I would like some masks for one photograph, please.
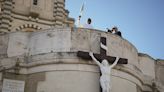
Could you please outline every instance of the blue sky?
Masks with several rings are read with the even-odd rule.
[[[80,22],[84,24],[88,17],[92,19],[94,28],[104,30],[108,27],[108,28],[112,28],[114,26],[118,26],[119,29],[122,33],[123,37],[132,43],[138,50],[140,52],[148,54],[154,58],[155,59],[164,59],[164,9],[164,0],[66,0],[66,7],[70,12],[69,16],[73,18],[78,19],[77,18],[79,14],[80,8],[83,2],[85,2],[85,6],[84,13]]]

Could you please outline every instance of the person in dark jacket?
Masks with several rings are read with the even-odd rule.
[[[109,32],[113,34],[115,34],[121,37],[122,37],[122,35],[120,31],[119,32],[117,27],[113,27],[112,30],[108,29],[107,28],[108,32]]]

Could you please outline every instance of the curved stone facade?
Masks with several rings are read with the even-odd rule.
[[[117,65],[112,71],[112,88],[111,92],[163,92],[164,88],[163,67],[164,67],[163,60],[155,60],[148,55],[142,53],[138,53],[137,49],[129,42],[125,39],[107,32],[99,30],[91,29],[74,28],[74,19],[68,17],[69,11],[65,9],[65,0],[0,0],[0,23],[1,21],[0,30],[0,91],[5,92],[10,92],[14,90],[14,92],[101,92],[99,81],[100,73],[99,69],[93,61],[89,60],[85,60],[77,57],[77,51],[84,51],[88,52],[91,51],[95,53],[100,53],[100,37],[105,37],[106,38],[108,50],[107,55],[120,57],[128,59],[128,65]],[[3,80],[8,80],[8,84],[7,82]]]
[[[89,29],[76,29],[72,30],[69,28],[56,28],[54,29],[50,29],[34,32],[13,32],[6,35],[1,35],[2,40],[0,42],[2,45],[0,46],[1,54],[0,52],[1,76],[1,87],[2,85],[2,80],[7,79],[22,80],[26,82],[25,88],[25,92],[50,92],[54,91],[61,92],[100,92],[99,77],[100,75],[99,70],[95,63],[89,60],[84,60],[78,57],[77,56],[77,51],[91,51],[95,53],[100,53],[100,37],[106,37],[108,50],[107,54],[111,56],[117,56],[121,58],[128,58],[128,65],[117,65],[112,71],[112,92],[156,92],[162,90],[162,86],[156,88],[155,85],[158,87],[155,74],[156,70],[155,66],[156,66],[155,60],[149,56],[145,54],[138,53],[137,49],[129,42],[126,40],[110,33],[97,30]],[[149,65],[151,67],[146,67]]]

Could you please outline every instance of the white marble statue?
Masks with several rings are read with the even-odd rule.
[[[107,60],[106,59],[102,60],[101,64],[94,56],[92,52],[89,53],[89,54],[96,63],[100,68],[101,74],[102,74],[100,78],[100,84],[102,88],[102,92],[110,92],[111,88],[111,84],[109,83],[111,83],[110,78],[111,70],[117,63],[119,59],[118,56],[115,61],[112,65],[109,65]]]

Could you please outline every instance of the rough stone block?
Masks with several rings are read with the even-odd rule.
[[[164,74],[164,60],[159,60],[157,61],[156,70],[156,75],[157,81],[161,83],[163,87],[164,83],[164,76],[163,78]]]
[[[34,33],[30,39],[30,55],[40,54],[42,53],[57,52],[66,52],[70,51],[71,45],[71,31],[66,30],[64,31],[65,30],[62,31],[59,29],[60,30],[56,29],[54,30],[52,30],[44,32],[40,32]]]
[[[111,92],[137,92],[137,88],[136,84],[135,84],[130,81],[117,77],[112,77],[112,81],[113,85],[112,83],[112,88]]]
[[[7,53],[8,57],[17,56],[22,55],[26,55],[27,54],[29,49],[28,49],[29,35],[27,32],[18,32],[14,33],[10,33],[9,36],[9,40]]]
[[[141,54],[140,52],[139,57],[139,61],[140,69],[144,75],[145,75],[149,76],[155,79],[155,63],[154,59],[153,59],[149,56],[145,54]]]
[[[46,80],[43,82],[39,82],[38,85],[37,91],[40,92],[54,92],[52,91],[57,90],[59,92],[99,92],[100,88],[99,81],[99,73],[86,72],[76,71],[55,71],[53,72],[47,72],[46,75]]]
[[[101,34],[99,32],[93,31],[95,32],[91,32],[90,35],[90,48],[92,52],[96,53],[100,53],[100,40]]]
[[[73,31],[72,34],[72,38],[71,39],[72,43],[72,47],[71,50],[74,51],[80,51],[78,50],[83,51],[90,51],[90,42],[89,44],[90,38],[90,30],[84,29],[78,29],[77,31]]]
[[[8,42],[8,35],[1,35],[0,38],[0,58],[4,56],[6,56],[7,52]]]

